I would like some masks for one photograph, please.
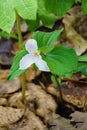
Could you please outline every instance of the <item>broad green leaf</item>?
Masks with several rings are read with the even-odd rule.
[[[44,26],[50,28],[52,28],[56,20],[55,16],[51,13],[46,12],[48,11],[41,10],[39,14],[40,19],[41,19]]]
[[[16,35],[12,33],[8,33],[3,31],[0,31],[0,36],[5,37],[9,37],[14,39],[18,39]]]
[[[78,72],[80,72],[86,76],[87,76],[87,55],[83,55],[78,57],[78,63],[79,61],[78,66]]]
[[[36,39],[39,49],[40,48],[44,46],[53,46],[54,42],[55,42],[59,39],[60,35],[63,30],[62,28],[61,30],[57,30],[52,32],[44,32],[38,31],[34,33],[33,34],[33,38]]]
[[[44,0],[37,0],[38,3],[37,16],[36,20],[27,20],[26,22],[28,26],[30,31],[33,31],[39,27],[40,21],[42,21],[42,22],[45,27],[52,28],[54,24],[54,23],[56,20],[55,15],[54,14],[47,11],[45,7]]]
[[[54,47],[50,46],[45,46],[43,47],[42,47],[38,50],[43,54],[45,54],[51,51]]]
[[[64,13],[65,15],[67,11],[71,8],[74,3],[74,0],[50,0],[50,3],[49,0],[45,0],[45,4],[48,10],[57,14],[60,18],[64,16]]]
[[[18,54],[14,57],[12,66],[11,67],[10,73],[8,77],[9,81],[10,80],[18,76],[22,73],[26,71],[27,70],[19,70],[19,63],[22,57],[28,53],[26,50],[21,50],[23,51],[18,52]]]
[[[54,14],[47,11],[44,3],[44,0],[37,0],[38,2],[38,15],[39,17],[42,21],[43,25],[49,28],[52,28],[54,24],[54,23],[56,20],[55,15]]]
[[[83,56],[79,56],[78,59],[79,62],[87,62],[87,55],[81,55]]]
[[[20,76],[22,73],[26,71],[27,70],[19,70],[19,69],[15,71],[10,73],[8,77],[8,80],[11,80],[15,78]]]
[[[2,30],[7,32],[10,33],[14,24],[16,19],[15,10],[16,10],[21,17],[25,19],[34,20],[36,19],[37,9],[37,0],[0,0],[0,27]]]
[[[38,15],[36,20],[26,20],[26,23],[30,31],[34,31],[38,28],[40,23],[40,18],[39,20]]]
[[[15,13],[13,7],[13,5],[12,0],[0,0],[0,27],[2,30],[7,32],[10,33],[14,24],[16,18]]]
[[[34,20],[36,19],[37,7],[37,0],[13,0],[14,4],[14,6],[20,16],[25,19]]]
[[[47,63],[52,73],[56,74],[60,76],[71,76],[77,69],[77,59],[78,61],[75,51],[71,48],[70,48],[62,46],[57,46],[59,47],[56,47],[50,52],[46,55],[47,56],[42,58],[47,62]]]
[[[86,14],[87,14],[87,0],[82,0],[82,5],[83,13]]]
[[[86,76],[87,76],[87,63],[78,63],[78,72],[80,72]]]

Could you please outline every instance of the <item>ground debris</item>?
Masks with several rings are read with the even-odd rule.
[[[71,121],[74,126],[79,130],[87,130],[87,113],[79,112],[80,111],[76,111],[70,115],[72,117]]]
[[[0,95],[7,94],[9,94],[15,92],[20,89],[21,85],[20,87],[20,80],[17,78],[13,79],[12,81],[10,81],[6,79],[0,80]]]
[[[29,93],[30,97],[29,95],[30,99],[27,99],[31,101],[32,100],[36,105],[35,111],[37,115],[38,115],[43,118],[44,118],[45,121],[49,120],[50,116],[48,115],[53,115],[51,114],[55,113],[57,106],[57,105],[53,97],[45,92],[39,85],[36,85],[32,83],[29,83],[28,86]]]
[[[74,83],[68,82],[61,84],[61,87],[60,85],[62,92],[63,96],[63,100],[70,104],[75,106],[79,108],[84,108],[86,102],[86,98],[85,97],[87,93],[87,91],[86,87],[82,86],[84,87],[79,86],[79,83],[77,87],[76,87]],[[49,93],[52,93],[50,94],[57,96],[55,97],[59,97],[59,95],[58,88],[56,84],[50,84],[47,89]]]
[[[24,113],[24,109],[19,109],[8,107],[4,107],[0,106],[0,126],[9,126],[7,125],[17,122],[21,117],[22,119],[22,117]]]
[[[27,108],[24,115],[22,120],[15,124],[9,126],[9,130],[44,130],[46,126],[45,126],[38,116],[34,115],[36,114],[32,112]]]
[[[65,37],[66,40],[67,38],[67,42],[68,40],[70,45],[71,43],[71,45],[75,50],[78,56],[79,55],[80,55],[84,53],[87,49],[87,40],[84,39],[75,29],[76,23],[77,25],[77,22],[78,18],[80,22],[80,18],[85,17],[82,15],[82,11],[81,10],[80,12],[76,10],[80,10],[78,9],[82,7],[77,7],[79,8],[73,9],[77,12],[75,13],[74,14],[72,10],[68,13],[70,14],[66,14],[63,19],[63,22],[65,30],[65,35],[64,33]],[[82,32],[83,34],[83,31]]]
[[[70,120],[68,119],[66,119],[62,117],[57,117],[59,118],[55,119],[49,123],[49,130],[79,130],[77,129],[71,124],[70,125]]]

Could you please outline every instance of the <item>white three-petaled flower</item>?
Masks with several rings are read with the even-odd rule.
[[[19,67],[21,68],[19,69],[23,69],[21,70],[26,69],[29,67],[34,63],[36,64],[36,66],[40,69],[38,70],[44,71],[48,71],[49,72],[50,71],[47,65],[47,64],[42,58],[38,49],[37,43],[36,40],[32,39],[31,39],[27,41],[25,45],[26,50],[30,53],[28,54],[27,54],[24,56],[23,57],[20,61]]]

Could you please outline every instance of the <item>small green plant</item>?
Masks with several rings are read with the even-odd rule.
[[[17,23],[18,37],[19,44],[20,48],[20,50],[14,58],[13,62],[9,76],[9,79],[12,79],[16,77],[21,75],[22,79],[22,98],[24,102],[25,96],[26,83],[25,76],[25,71],[27,71],[27,69],[31,64],[35,64],[40,70],[45,71],[51,72],[54,77],[59,87],[59,82],[58,77],[61,79],[62,76],[72,76],[74,72],[80,71],[86,75],[86,64],[84,64],[84,61],[81,61],[81,57],[77,59],[77,56],[75,52],[72,48],[70,48],[63,46],[59,46],[55,47],[54,44],[59,38],[60,35],[63,30],[64,29],[54,31],[52,32],[42,32],[38,31],[33,33],[32,40],[29,39],[23,48],[24,49],[21,49],[23,45],[21,30],[20,25],[20,18],[24,19],[28,26],[31,31],[33,31],[39,27],[41,21],[43,25],[49,28],[52,28],[56,20],[56,16],[57,14],[59,18],[62,18],[75,3],[79,1],[82,5],[83,13],[87,15],[87,0],[81,0],[83,1],[77,0],[50,0],[50,5],[48,0],[19,0],[21,1],[15,0],[0,0],[0,29],[4,30],[0,33],[1,37],[2,36],[17,38],[11,32],[15,22]],[[61,89],[59,88],[60,94],[61,100],[62,98]],[[31,44],[33,44],[34,50],[32,50]]]
[[[64,30],[62,29],[60,30],[59,30],[51,32],[42,32],[38,31],[34,33],[33,34],[33,39],[30,39],[26,42],[25,47],[22,51],[21,51],[15,56],[9,77],[9,79],[13,79],[14,77],[18,76],[22,73],[26,71],[32,64],[34,64],[42,71],[51,72],[55,79],[59,87],[59,81],[57,80],[57,76],[61,77],[62,76],[71,76],[76,72],[77,68],[77,60],[78,62],[77,56],[75,52],[72,48],[70,48],[63,46],[59,46],[55,47],[54,44],[58,39],[60,35],[60,33]],[[61,95],[61,91],[60,89],[60,93]]]

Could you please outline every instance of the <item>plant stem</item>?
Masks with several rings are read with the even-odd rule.
[[[23,43],[21,30],[20,23],[20,17],[17,12],[16,10],[16,15],[17,23],[17,27],[18,35],[19,47],[21,51],[21,47]],[[24,72],[22,75],[21,73],[20,79],[21,77],[22,87],[22,100],[24,103],[25,98],[25,94],[26,86],[26,77]]]
[[[60,86],[60,84],[56,75],[54,73],[53,75],[54,77],[58,86],[58,89],[60,97],[60,101],[63,102],[63,98],[62,93]]]
[[[20,23],[20,18],[16,10],[16,14],[17,24],[17,28],[18,36],[19,46],[20,50],[23,43],[21,30]]]

